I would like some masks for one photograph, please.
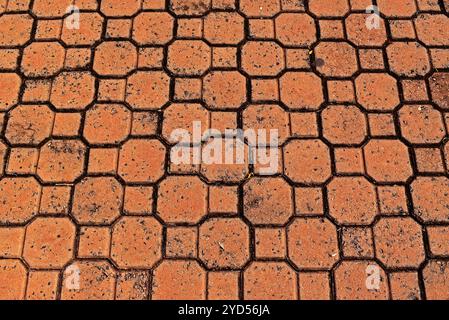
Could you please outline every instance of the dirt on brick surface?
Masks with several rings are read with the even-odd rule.
[[[449,299],[449,0],[89,0],[0,0],[0,299]],[[278,140],[263,139],[262,152],[277,154],[268,171],[264,163],[251,161],[254,149],[249,137],[214,149],[226,152],[241,145],[241,163],[207,162],[204,152],[226,138],[226,129],[277,131]],[[193,158],[198,151],[200,162],[175,162],[178,129],[195,137],[184,150]],[[197,135],[198,126],[224,135],[204,138]]]

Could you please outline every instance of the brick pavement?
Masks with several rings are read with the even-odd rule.
[[[441,299],[449,299],[449,0],[127,0],[0,0],[0,299]],[[278,129],[280,162],[268,176],[259,163],[249,163],[247,146],[243,164],[173,163],[170,153],[173,129],[183,128],[193,132],[193,120],[201,124],[203,129]],[[377,4],[381,16],[375,29],[368,30],[366,23],[372,16],[365,8]],[[67,10],[71,4],[80,9],[78,29]]]

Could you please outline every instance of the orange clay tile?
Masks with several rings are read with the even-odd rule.
[[[119,300],[204,299],[214,300],[263,299],[341,300],[368,299],[449,299],[449,2],[445,0],[101,0],[0,0],[0,299],[115,299]],[[366,28],[373,16],[365,11],[373,4],[381,11],[377,28]],[[80,9],[79,29],[69,9],[70,4]],[[270,140],[270,130],[277,130],[278,138]],[[244,133],[239,142],[231,135]]]

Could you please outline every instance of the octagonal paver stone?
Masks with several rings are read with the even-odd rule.
[[[377,204],[376,193],[373,185],[364,177],[335,177],[327,186],[327,190],[329,205],[329,213],[339,224],[346,225],[368,225],[373,222],[377,214]]]
[[[157,300],[185,300],[187,299],[202,300],[206,299],[206,271],[194,260],[164,260],[161,264],[157,266],[153,272],[153,288],[152,299]]]
[[[88,177],[76,184],[73,198],[72,213],[77,222],[84,225],[110,225],[114,220],[120,216],[123,196],[123,187],[114,177]]]
[[[123,104],[96,104],[86,112],[83,134],[90,144],[116,144],[125,140],[131,130],[131,120],[132,114]]]
[[[420,144],[439,143],[446,136],[442,113],[430,105],[405,105],[398,112],[401,129],[401,135],[411,143]]]
[[[417,35],[419,40],[429,46],[449,45],[449,18],[447,15],[434,13],[421,13],[417,15],[414,21]]]
[[[18,46],[23,45],[30,39],[32,30],[33,19],[30,15],[26,14],[3,14],[0,18],[0,47],[11,46]]]
[[[297,110],[317,110],[324,101],[324,97],[321,79],[316,74],[309,72],[286,72],[280,79],[280,93],[281,101],[287,105],[290,109]]]
[[[445,110],[449,110],[449,72],[435,72],[429,79],[429,84],[432,97],[433,101],[441,108]]]
[[[165,139],[171,143],[176,143],[181,142],[184,136],[181,137],[177,134],[187,131],[190,135],[191,142],[196,144],[201,143],[202,137],[197,137],[194,134],[194,127],[200,123],[202,132],[210,127],[210,112],[200,104],[186,103],[172,103],[163,111],[162,134]]]
[[[79,21],[81,22],[78,29],[74,28],[68,27],[68,24],[64,23],[62,29],[61,39],[66,45],[73,46],[92,46],[93,44],[101,39],[104,21],[102,16],[95,12],[80,12],[79,15]]]
[[[95,79],[90,72],[61,72],[53,81],[50,102],[58,109],[66,109],[83,110],[94,100],[95,90]]]
[[[319,218],[296,218],[291,225],[287,226],[287,237],[288,239],[289,257],[296,266],[301,269],[324,269],[329,270],[339,259],[339,250],[336,226],[327,219]]]
[[[427,299],[434,300],[449,300],[449,262],[444,260],[430,260],[426,267],[422,271],[425,289],[426,289],[426,295]]]
[[[279,262],[269,261],[267,262],[254,262],[245,270],[243,275],[244,299],[249,300],[267,300],[271,299],[280,300],[293,300],[297,299],[297,276],[294,270],[285,262]]]
[[[399,0],[392,3],[387,0],[378,0],[379,11],[389,17],[409,17],[413,15],[417,10],[416,6],[415,1],[411,0]]]
[[[260,105],[250,104],[243,112],[242,116],[243,126],[243,130],[251,129],[256,131],[260,130],[264,130],[265,134],[262,134],[262,139],[265,138],[266,142],[259,141],[257,142],[259,146],[264,145],[271,145],[273,142],[274,146],[283,144],[286,139],[290,136],[290,126],[289,113],[276,104],[266,104]],[[274,139],[271,135],[270,130],[277,130],[278,139]],[[249,141],[250,144],[256,145],[256,142]]]
[[[9,112],[9,118],[6,129],[5,136],[10,143],[14,145],[21,144],[26,144],[36,146],[50,136],[53,128],[54,114],[47,105],[20,105]]]
[[[237,109],[246,101],[246,87],[247,79],[240,73],[236,71],[212,71],[205,76],[203,80],[203,99],[210,108]]]
[[[293,203],[292,199],[293,193],[292,189],[288,183],[283,179],[278,177],[268,177],[264,178],[256,177],[248,181],[244,186],[244,196],[243,200],[244,212],[245,217],[254,225],[282,225],[286,223],[293,214]]]
[[[413,171],[411,165],[409,151],[406,145],[398,140],[388,140],[372,139],[363,147],[367,173],[377,181],[380,182],[404,182],[413,175]]]
[[[249,228],[240,218],[213,218],[203,223],[199,229],[199,257],[205,264],[208,268],[225,268],[238,269],[244,266],[250,257],[249,245]]]
[[[371,261],[344,261],[335,269],[334,274],[337,300],[387,300],[389,296],[389,290],[387,276],[384,270],[375,261]],[[366,284],[370,284],[374,287],[371,288]]]
[[[157,210],[161,218],[168,223],[185,223],[194,224],[198,223],[207,212],[207,187],[197,176],[169,176],[162,181],[159,185]]]
[[[445,177],[419,177],[414,180],[410,186],[414,208],[414,214],[426,223],[449,222],[449,178]]]
[[[126,90],[126,101],[133,107],[137,109],[149,109],[153,110],[158,109],[168,102],[169,96],[169,89],[170,79],[167,74],[161,71],[138,71],[128,78]]]
[[[137,67],[137,49],[130,41],[105,41],[96,47],[95,50],[93,68],[99,75],[106,76],[124,76]]]
[[[238,43],[244,39],[244,18],[236,12],[210,12],[204,19],[204,38],[213,44],[227,44],[229,45]]]
[[[117,273],[112,265],[107,261],[101,260],[97,261],[85,260],[77,260],[65,268],[62,280],[61,300],[110,300],[114,299],[114,295],[116,283]],[[80,282],[75,282],[75,280]]]
[[[57,42],[33,42],[24,49],[21,65],[21,69],[25,76],[29,77],[52,76],[59,72],[63,68],[65,56],[65,49]]]
[[[283,44],[289,46],[299,46],[304,47],[308,46],[312,44],[316,41],[316,27],[315,22],[312,17],[307,14],[301,13],[282,13],[276,17],[275,22],[276,36],[279,41]]]
[[[356,50],[348,42],[328,42],[322,41],[314,48],[316,59],[320,59],[324,62],[316,67],[318,72],[327,77],[350,77],[358,70]]]
[[[167,68],[175,74],[178,75],[194,75],[198,76],[204,74],[209,68],[211,64],[211,49],[203,40],[177,40],[168,46]]]
[[[0,223],[6,224],[11,223],[25,223],[38,213],[40,197],[41,197],[41,186],[35,178],[31,177],[5,177],[0,182]]]
[[[115,261],[120,268],[129,269],[150,269],[162,256],[162,227],[158,221],[153,217],[122,217],[114,226],[112,232],[111,258]]]
[[[59,217],[49,218],[39,217],[30,224],[26,229],[23,256],[25,260],[32,268],[43,269],[58,269],[62,267],[73,258],[75,245],[76,229],[72,221],[66,217]]]
[[[0,261],[0,299],[5,300],[19,300],[24,299],[27,282],[27,272],[26,268],[20,260],[16,259],[5,259]]]
[[[121,17],[126,16],[124,17],[129,17],[133,15],[140,10],[142,0],[128,0],[125,2],[118,0],[102,0],[100,9],[103,14],[109,17],[113,17],[117,16]]]
[[[34,0],[33,3],[32,10],[34,14],[40,18],[61,17],[65,14],[67,9],[73,2],[72,0],[62,0],[58,1],[44,0]]]
[[[376,224],[373,229],[376,253],[376,257],[389,268],[418,268],[425,259],[424,244],[421,227],[416,221],[409,217],[398,217],[396,218],[381,218]]]
[[[123,144],[120,150],[118,168],[118,173],[125,181],[137,183],[156,182],[164,173],[164,169],[166,154],[165,146],[158,140],[154,139],[132,139]]]
[[[431,67],[430,62],[426,48],[417,42],[392,42],[386,49],[390,70],[399,76],[411,77],[422,76],[426,75],[430,71]]]
[[[210,10],[212,4],[212,0],[169,0],[169,8],[175,15],[188,16],[202,16]]]
[[[382,73],[362,73],[355,79],[355,85],[358,102],[368,111],[386,111],[392,110],[400,104],[397,82],[392,76]]]
[[[311,12],[319,17],[342,17],[348,12],[350,8],[348,2],[344,0],[336,0],[331,2],[324,0],[309,0],[309,8]]]
[[[285,68],[284,58],[284,54],[283,50],[277,43],[268,41],[247,41],[242,48],[242,68],[251,76],[275,76]]]
[[[252,0],[241,0],[239,7],[241,11],[247,18],[252,17],[250,18],[257,17],[271,17],[278,13],[281,10],[280,1],[274,0],[259,0],[256,2]]]
[[[378,17],[378,25],[374,28],[370,30],[367,29],[367,22],[371,17],[371,15],[366,13],[353,13],[348,16],[345,20],[345,24],[348,35],[348,40],[352,41],[355,45],[359,46],[382,47],[387,40],[387,36],[385,24],[384,18]]]
[[[318,139],[295,139],[289,141],[284,147],[284,173],[295,182],[300,183],[314,183],[318,184],[323,183],[331,176],[331,161],[329,148],[324,142]]]
[[[367,135],[367,123],[365,115],[355,106],[337,106],[329,106],[325,108],[321,114],[324,137],[330,142],[334,144],[359,144],[363,142]]]
[[[135,17],[133,22],[132,37],[138,44],[143,45],[160,45],[168,43],[172,39],[173,35],[173,29],[174,19],[171,15],[166,12],[142,12]]]
[[[242,139],[238,138],[232,139],[218,137],[208,139],[202,146],[200,172],[209,182],[232,182],[236,183],[244,180],[249,172],[249,149]]]
[[[7,111],[12,107],[18,102],[20,87],[22,82],[20,77],[15,73],[0,73],[0,111]]]
[[[37,168],[37,174],[44,182],[72,182],[82,175],[84,168],[86,149],[85,145],[80,140],[72,139],[66,140],[50,140],[41,148],[39,160]]]

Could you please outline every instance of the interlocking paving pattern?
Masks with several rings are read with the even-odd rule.
[[[32,299],[449,299],[449,0],[153,0],[0,0],[0,298]],[[263,176],[258,164],[222,165],[176,164],[170,161],[171,132],[179,127],[191,130],[193,121],[199,121],[204,128],[278,129],[281,143],[278,171]],[[381,18],[378,28],[368,30],[366,7],[378,5]],[[80,9],[80,29],[70,27],[67,9],[72,4]]]

